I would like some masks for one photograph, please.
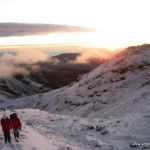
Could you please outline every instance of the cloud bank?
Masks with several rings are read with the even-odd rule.
[[[16,23],[0,23],[0,37],[6,37],[15,36],[19,36],[36,35],[44,35],[52,33],[67,33],[72,32],[70,33],[83,32],[91,32],[95,30],[93,30],[88,28],[73,26],[62,25],[48,24],[38,24]]]
[[[60,67],[58,66],[63,64],[56,58],[52,57],[41,49],[33,48],[28,48],[24,47],[22,48],[16,48],[16,50],[7,50],[0,51],[0,78],[10,77],[14,74],[19,73],[27,73],[28,75],[28,67],[31,68],[33,69],[31,70],[36,70],[41,69],[39,64],[44,64],[38,62],[46,62],[46,64],[54,67]],[[85,48],[86,50],[83,52],[81,52],[81,55],[77,56],[75,60],[69,61],[65,64],[68,65],[84,64],[88,65],[95,64],[95,66],[99,65],[102,61],[107,59],[113,56],[115,53],[107,49],[103,49],[91,48],[90,50]]]
[[[32,49],[28,50],[26,49],[20,49],[22,50],[17,50],[12,53],[7,52],[1,53],[0,60],[0,70],[1,68],[0,74],[0,78],[6,78],[12,76],[13,74],[20,73],[28,73],[28,70],[22,65],[19,64],[24,64],[28,65],[32,67],[32,69],[38,69],[38,66],[35,64],[38,62],[44,62],[49,61],[51,65],[52,64],[56,64],[60,61],[55,58],[52,58],[46,54],[40,51],[41,50]]]
[[[95,49],[87,51],[84,52],[75,59],[77,60],[70,61],[67,63],[74,64],[87,64],[93,61],[99,61],[97,62],[103,61],[108,59],[114,55],[114,53],[113,53],[107,49]]]

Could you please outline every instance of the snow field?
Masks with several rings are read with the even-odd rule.
[[[141,145],[136,147],[136,150],[139,150],[143,148],[142,144],[149,142],[150,138],[150,128],[148,123],[150,122],[150,114],[135,114],[127,115],[120,117],[116,118],[112,116],[101,119],[97,118],[93,119],[83,118],[72,116],[52,114],[40,110],[34,109],[19,109],[17,110],[7,110],[6,112],[7,116],[12,112],[16,111],[23,124],[20,134],[20,139],[18,143],[14,141],[13,135],[11,130],[12,144],[8,144],[4,145],[3,134],[1,130],[0,139],[0,149],[13,150],[73,150],[122,150],[131,149],[131,145],[138,143]],[[146,145],[145,148],[150,148],[150,147]]]

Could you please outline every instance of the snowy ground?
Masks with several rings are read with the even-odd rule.
[[[123,117],[117,118],[113,117],[109,117],[101,119],[96,118],[94,119],[85,119],[80,117],[51,114],[50,113],[35,109],[20,109],[16,110],[7,110],[6,112],[7,116],[14,111],[18,113],[18,115],[21,120],[23,125],[20,134],[20,142],[15,142],[15,141],[11,130],[11,134],[12,142],[13,143],[4,145],[3,133],[0,130],[0,149],[5,150],[127,150],[134,149],[138,150],[145,149],[150,149],[150,128],[149,124],[150,120],[150,114],[141,115],[137,114],[131,115],[127,115]],[[140,145],[136,147],[131,147],[134,145]],[[1,114],[0,112],[0,117],[2,117]]]

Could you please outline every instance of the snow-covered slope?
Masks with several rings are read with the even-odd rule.
[[[51,89],[46,86],[42,86],[44,85],[38,83],[38,82],[33,81],[30,77],[23,74],[22,73],[22,78],[18,79],[12,76],[10,77],[4,78],[0,78],[0,102],[3,102],[9,100],[7,99],[12,99],[24,96],[27,96],[37,93],[41,92],[39,93],[45,92],[50,90]]]
[[[104,63],[97,68],[91,72],[81,77],[80,81],[78,82],[60,89],[52,91],[48,93],[43,94],[39,94],[21,99],[15,100],[25,107],[31,107],[43,109],[52,113],[72,115],[81,116],[96,117],[100,117],[112,115],[123,114],[127,112],[145,112],[148,108],[150,96],[149,87],[150,89],[150,45],[141,45],[143,46],[130,47],[119,53],[118,55]]]
[[[6,112],[7,116],[16,111],[18,115],[22,122],[22,129],[20,133],[20,137],[19,142],[15,142],[12,131],[11,132],[11,144],[4,144],[3,134],[0,127],[0,149],[7,150],[130,150],[134,147],[136,147],[136,150],[146,149],[150,148],[150,145],[145,145],[149,142],[150,128],[148,124],[147,124],[150,120],[150,113],[146,115],[142,116],[140,115],[126,116],[122,118],[117,118],[111,117],[100,119],[96,118],[90,119],[71,116],[51,114],[40,110],[32,109],[21,109],[17,110],[7,110]],[[142,121],[138,121],[142,118],[140,117],[144,117]],[[140,146],[135,146],[138,144]]]

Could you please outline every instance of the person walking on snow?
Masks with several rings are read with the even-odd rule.
[[[11,143],[10,131],[11,127],[10,119],[4,114],[3,115],[3,116],[1,120],[1,122],[2,130],[4,134],[5,144],[8,142]]]
[[[13,130],[15,140],[18,142],[19,136],[19,130],[21,130],[21,122],[16,113],[14,113],[10,115],[10,120]]]

